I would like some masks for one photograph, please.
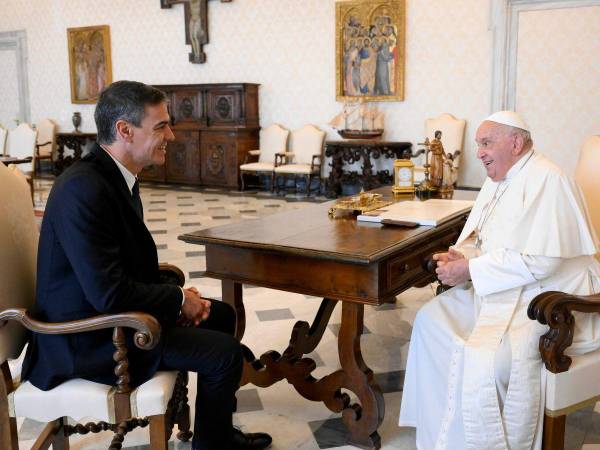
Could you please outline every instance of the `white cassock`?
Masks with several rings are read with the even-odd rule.
[[[455,287],[431,300],[418,313],[413,325],[400,416],[400,426],[416,427],[417,448],[421,450],[525,450],[541,448],[545,380],[538,348],[539,338],[548,328],[527,318],[527,308],[531,300],[542,292],[554,290],[583,295],[600,291],[600,265],[594,256],[597,251],[595,233],[590,229],[586,207],[578,186],[554,164],[536,151],[530,151],[511,168],[505,180],[497,183],[487,178],[455,247],[467,258],[472,281]],[[584,353],[600,347],[600,320],[598,315],[576,313],[574,342],[568,350],[572,353]],[[481,239],[478,249],[476,236]]]

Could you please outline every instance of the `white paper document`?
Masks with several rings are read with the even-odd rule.
[[[385,219],[409,222],[415,222],[420,225],[435,226],[470,210],[474,203],[473,201],[461,200],[430,199],[425,201],[405,201],[392,204],[383,208],[367,212],[357,217],[358,221],[374,222],[378,223]]]

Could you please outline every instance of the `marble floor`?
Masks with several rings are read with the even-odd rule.
[[[220,281],[200,277],[205,267],[204,247],[181,242],[176,238],[182,233],[299,208],[309,208],[323,199],[309,199],[293,196],[279,196],[261,192],[230,192],[218,190],[154,185],[141,186],[146,222],[157,244],[160,260],[177,265],[186,273],[186,286],[196,286],[204,296],[221,299]],[[382,440],[382,449],[416,449],[414,429],[397,427],[408,346],[414,317],[418,308],[434,294],[430,286],[421,289],[414,288],[398,296],[397,303],[365,308],[365,329],[361,342],[365,360],[374,372],[384,394],[386,410],[384,420],[379,430]],[[273,450],[354,449],[347,445],[347,435],[339,415],[329,411],[322,404],[305,400],[285,381],[264,389],[244,385],[238,393],[238,411],[234,417],[235,424],[246,431],[267,431],[274,437]],[[246,331],[243,342],[259,354],[269,349],[283,350],[287,345],[291,328],[297,320],[312,321],[320,302],[319,298],[245,285],[244,294],[247,318]],[[568,450],[600,450],[600,405],[569,415],[566,441]],[[340,309],[338,305],[321,343],[311,357],[317,362],[316,377],[321,376],[339,368],[336,337],[340,326]],[[72,437],[71,450],[107,448],[111,434]],[[20,449],[28,449],[44,425],[30,420],[19,419]],[[124,449],[148,450],[147,430],[136,430],[125,437]],[[40,217],[50,185],[51,180],[37,180],[35,202]],[[170,449],[190,449],[189,445],[172,440]],[[195,379],[190,384],[190,397],[195,395]]]

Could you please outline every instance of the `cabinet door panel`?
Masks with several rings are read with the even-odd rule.
[[[202,138],[201,153],[202,165],[201,170],[203,183],[211,185],[237,187],[236,175],[237,171],[236,162],[236,141],[227,135],[230,133],[203,133]]]
[[[165,182],[165,166],[163,165],[161,166],[149,166],[144,168],[137,178],[141,181]]]
[[[201,182],[200,175],[199,132],[195,131],[191,131],[173,130],[175,137],[175,141],[169,143],[167,147],[166,177],[168,182],[173,182],[197,184]]]
[[[242,99],[240,90],[232,89],[213,89],[208,91],[207,96],[207,112],[209,125],[233,125],[237,124],[241,117],[241,109]]]
[[[190,122],[199,122],[203,116],[202,105],[202,97],[200,91],[188,90],[181,90],[172,93],[172,103],[170,106],[170,113],[172,116],[174,124]]]

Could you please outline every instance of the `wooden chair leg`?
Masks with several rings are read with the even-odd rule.
[[[243,172],[240,173],[241,185],[241,191],[244,191],[245,189],[245,182],[244,177],[245,173]]]
[[[271,172],[271,190],[272,194],[274,192],[276,176],[275,177],[275,172]]]
[[[149,417],[150,437],[150,450],[167,450],[168,446],[167,425],[167,419],[165,415],[157,415]]]
[[[54,437],[52,445],[54,450],[70,450],[69,438],[65,431],[64,426],[67,425],[67,417],[62,418],[57,420],[61,427],[57,431]]]
[[[17,428],[16,423],[16,419],[8,416],[8,410],[6,410],[6,416],[0,413],[0,448],[10,450],[19,450]]]
[[[310,188],[311,178],[312,178],[310,173],[307,177],[306,191],[306,195],[309,196],[310,196]]]
[[[564,450],[565,429],[566,421],[566,416],[551,417],[545,414],[544,421],[542,449],[545,450]]]

